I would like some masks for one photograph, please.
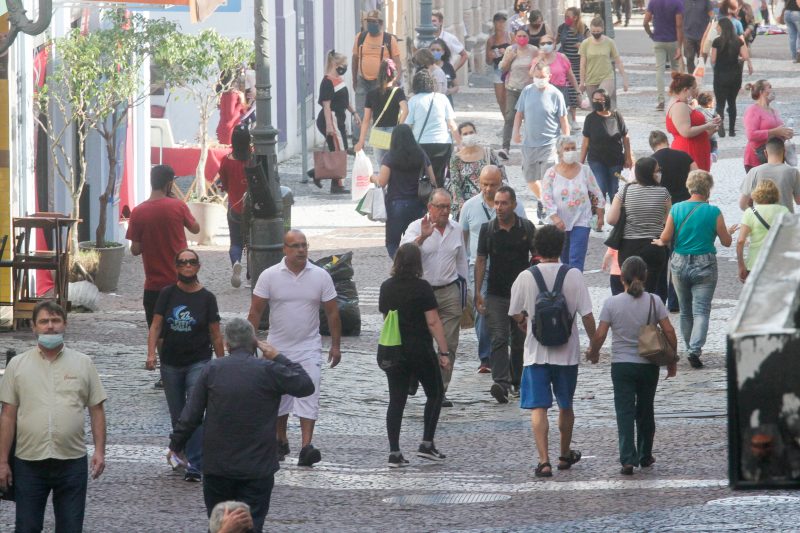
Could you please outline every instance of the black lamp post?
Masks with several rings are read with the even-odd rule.
[[[432,0],[420,0],[420,24],[415,28],[417,33],[416,45],[416,49],[427,48],[434,39],[435,37],[436,29],[431,22],[432,14]]]

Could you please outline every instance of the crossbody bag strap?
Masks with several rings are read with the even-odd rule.
[[[422,127],[419,134],[416,139],[419,144],[419,142],[426,126],[434,104],[435,102],[436,93],[431,93],[432,95],[432,99]]]
[[[677,245],[677,241],[680,230],[686,222],[697,209],[701,207],[704,203],[700,203],[694,207],[684,218],[676,229],[673,241],[674,245]]]
[[[380,121],[387,110],[389,105],[393,99],[393,98],[395,94],[398,89],[398,87],[394,87],[391,92],[390,95],[385,104],[382,111],[374,123],[376,128],[378,126],[377,125]]]
[[[750,206],[753,213],[762,225],[768,230],[770,230],[770,226],[771,227],[758,211],[756,210],[754,206]]]

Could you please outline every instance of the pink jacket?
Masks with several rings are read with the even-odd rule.
[[[744,115],[744,123],[746,134],[748,141],[745,148],[744,159],[744,165],[755,167],[761,164],[755,153],[755,149],[763,145],[767,142],[769,136],[768,131],[777,127],[783,126],[783,122],[777,110],[771,108],[765,109],[759,105],[754,103],[747,108]]]

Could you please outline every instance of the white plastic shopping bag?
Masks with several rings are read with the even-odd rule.
[[[370,179],[373,173],[373,167],[371,162],[362,149],[356,153],[352,169],[352,181],[351,188],[353,200],[359,200],[365,195],[371,184]]]

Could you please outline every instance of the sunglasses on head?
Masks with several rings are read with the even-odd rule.
[[[179,266],[191,265],[192,266],[198,266],[200,263],[198,259],[194,258],[190,259],[177,259],[176,261],[176,265]]]

